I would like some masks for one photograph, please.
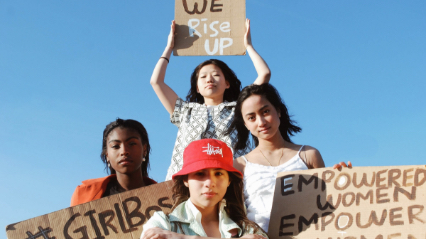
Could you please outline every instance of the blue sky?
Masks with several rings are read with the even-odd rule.
[[[170,23],[174,16],[174,1],[159,0],[155,1],[46,1],[0,0],[0,146],[0,162],[2,166],[0,209],[0,224],[3,228],[7,225],[68,207],[73,190],[82,180],[105,176],[104,166],[100,159],[102,132],[106,124],[118,118],[135,119],[143,123],[148,131],[152,148],[150,176],[160,182],[164,180],[171,156],[177,130],[149,84],[151,73],[166,44]],[[280,92],[292,114],[304,131],[292,138],[296,143],[311,145],[320,151],[328,167],[337,162],[350,160],[357,166],[413,165],[426,164],[420,153],[426,143],[426,96],[426,1],[318,1],[246,0],[246,16],[251,19],[253,45],[269,65],[272,72],[271,82]],[[189,77],[196,65],[210,57],[172,57],[167,71],[166,82],[183,98],[189,89]],[[248,56],[218,56],[234,70],[244,86],[252,83],[257,75]]]

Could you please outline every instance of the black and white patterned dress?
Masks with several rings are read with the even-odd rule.
[[[218,139],[225,142],[232,150],[237,138],[237,132],[235,131],[230,135],[224,135],[234,117],[234,113],[236,102],[224,102],[211,108],[209,112],[206,105],[197,103],[184,101],[179,97],[176,102],[174,110],[171,116],[171,122],[178,127],[178,132],[173,152],[171,163],[165,180],[171,180],[173,174],[177,172],[182,168],[183,162],[183,151],[188,144],[193,141],[206,138],[211,138]],[[234,152],[234,158],[244,155],[250,152],[252,148],[248,147],[247,148]]]

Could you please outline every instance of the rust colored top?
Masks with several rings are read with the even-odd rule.
[[[93,179],[86,180],[82,182],[82,185],[77,186],[72,196],[71,201],[71,206],[74,206],[88,202],[98,199],[100,199],[106,190],[109,182],[113,179],[117,179],[115,173],[105,177]],[[157,182],[147,177],[144,177],[144,181],[146,186],[158,183]]]

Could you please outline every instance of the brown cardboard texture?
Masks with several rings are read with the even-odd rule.
[[[328,168],[278,173],[268,233],[271,239],[303,238],[348,239],[378,239],[393,238],[426,239],[426,166],[396,166],[344,168],[340,170]]]
[[[142,232],[142,225],[145,224],[155,211],[162,211],[166,213],[170,212],[173,204],[172,191],[173,181],[169,181],[162,183],[153,185],[129,191],[61,210],[41,216],[6,226],[7,237],[10,239],[35,239],[37,238],[48,239],[95,238],[116,239],[127,238],[131,239],[139,238]]]
[[[175,19],[176,27],[175,31],[174,56],[228,55],[245,55],[244,39],[245,29],[245,0],[175,0]]]

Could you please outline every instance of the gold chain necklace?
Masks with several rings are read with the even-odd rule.
[[[263,153],[260,148],[258,148],[261,153],[266,160],[270,165],[271,167],[272,165],[268,159],[267,159]],[[280,158],[277,166],[279,166],[282,158],[283,156],[283,148],[282,150],[282,154]]]

